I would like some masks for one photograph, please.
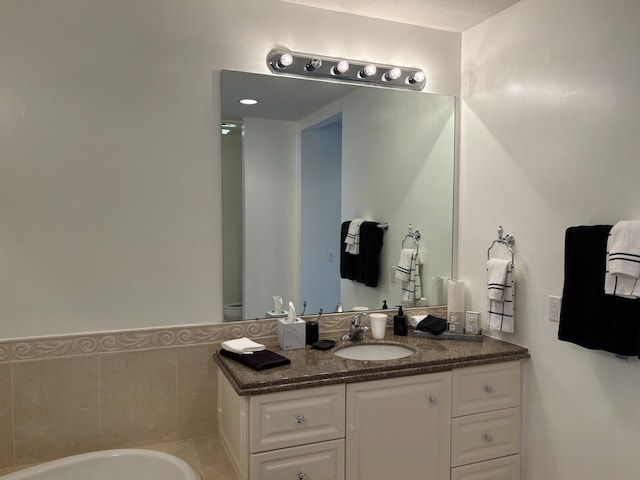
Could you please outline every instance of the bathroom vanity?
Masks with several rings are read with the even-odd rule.
[[[528,349],[487,337],[481,342],[457,342],[410,337],[393,337],[390,343],[407,346],[416,352],[411,356],[395,360],[367,361],[344,359],[329,351],[307,349],[279,352],[291,359],[292,365],[258,372],[216,354],[220,372],[218,379],[218,413],[220,437],[241,480],[328,479],[370,480],[396,478],[418,478],[426,480],[469,480],[488,479],[515,480],[520,479],[521,361],[529,357]]]

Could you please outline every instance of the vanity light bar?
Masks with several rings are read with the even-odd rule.
[[[270,69],[274,73],[320,78],[362,83],[363,82],[377,85],[416,90],[422,90],[426,84],[426,74],[420,69],[387,65],[328,57],[295,52],[284,49],[272,49],[267,56],[267,63]]]

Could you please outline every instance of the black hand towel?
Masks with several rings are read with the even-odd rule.
[[[262,370],[276,367],[290,364],[292,362],[289,359],[272,351],[266,350],[258,351],[251,354],[239,354],[222,349],[220,349],[218,354],[236,360],[253,369],[258,370]]]
[[[447,321],[444,319],[430,315],[427,316],[427,317],[420,321],[416,327],[416,330],[430,333],[436,335],[443,333],[446,329],[447,325]]]
[[[564,281],[558,338],[590,349],[598,349],[622,355],[638,355],[640,334],[640,301],[604,294],[607,240],[611,225],[569,227],[566,231],[565,240]]]
[[[345,241],[351,221],[346,221],[341,224],[340,260],[340,270],[341,278],[353,280],[356,280],[356,272],[359,256],[350,254],[345,251]]]
[[[377,227],[378,222],[372,222],[368,221],[362,222],[360,228],[359,255],[353,255],[346,252],[344,242],[350,225],[350,221],[346,221],[341,224],[341,239],[340,270],[341,278],[353,280],[374,288],[378,286],[380,266],[380,254],[383,244],[383,239],[384,231]]]
[[[356,280],[361,283],[373,288],[377,287],[379,279],[380,261],[380,254],[383,244],[383,237],[384,231],[378,227],[378,222],[364,221],[360,227],[360,252],[358,262],[356,268]]]

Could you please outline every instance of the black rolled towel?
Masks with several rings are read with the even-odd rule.
[[[256,351],[251,354],[239,354],[222,349],[220,349],[218,353],[223,356],[236,360],[253,369],[258,370],[262,370],[290,364],[291,363],[290,359],[269,350]]]
[[[447,321],[444,319],[430,315],[429,315],[417,324],[416,330],[430,333],[436,335],[443,333],[446,329],[447,325]]]

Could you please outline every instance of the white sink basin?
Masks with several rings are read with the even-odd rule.
[[[348,346],[337,350],[333,353],[337,356],[348,359],[367,361],[373,361],[390,360],[402,358],[412,355],[414,351],[404,346],[388,344],[362,344]]]

